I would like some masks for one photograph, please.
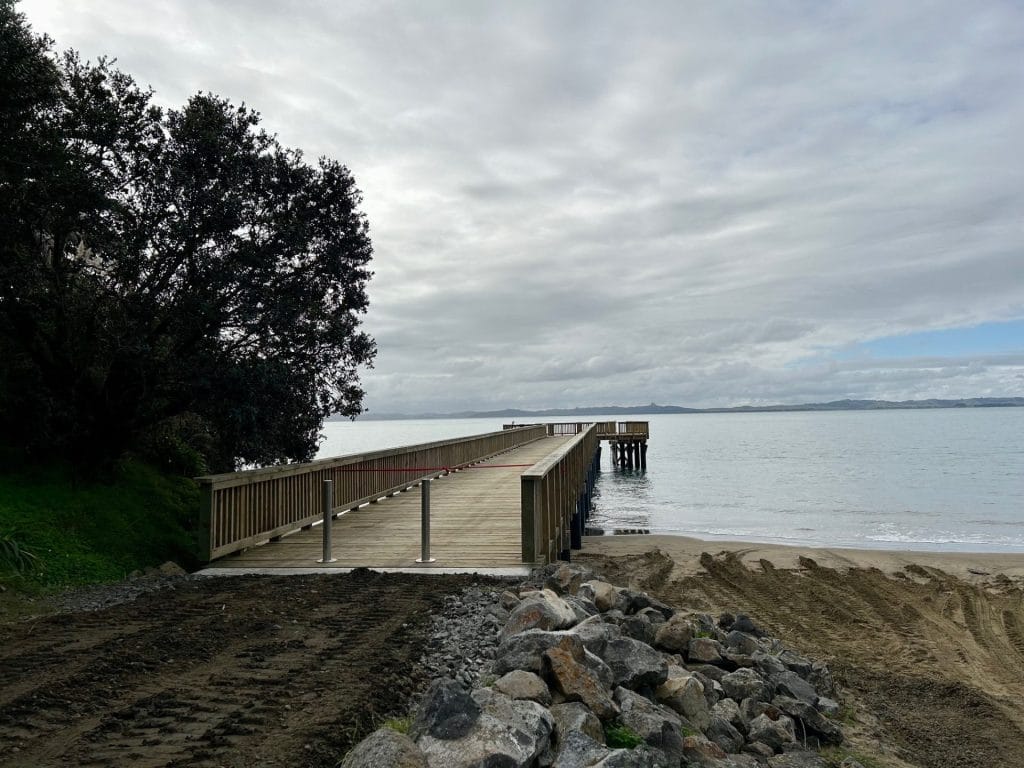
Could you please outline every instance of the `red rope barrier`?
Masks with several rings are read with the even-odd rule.
[[[436,472],[443,472],[448,473],[465,469],[517,468],[527,468],[533,466],[533,464],[503,464],[499,465],[468,465],[454,468],[446,467],[418,467],[393,469],[389,468],[345,468],[332,470],[338,472],[388,472],[392,473],[413,472],[421,473]]]

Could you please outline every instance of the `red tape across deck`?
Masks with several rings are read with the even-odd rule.
[[[340,472],[446,472],[459,471],[465,469],[515,468],[525,468],[533,466],[533,464],[502,464],[500,465],[468,465],[454,468],[446,467],[419,467],[392,469],[386,468],[345,468],[332,470]]]

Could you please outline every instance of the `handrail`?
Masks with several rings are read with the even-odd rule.
[[[207,561],[310,525],[322,516],[322,484],[325,479],[334,481],[334,510],[347,510],[413,486],[423,478],[437,476],[447,469],[457,469],[544,437],[547,433],[543,427],[529,427],[330,458],[299,464],[292,464],[200,477],[201,509],[199,533],[200,556]]]
[[[636,439],[647,439],[649,435],[649,421],[607,421],[603,422],[547,422],[539,424],[503,424],[503,430],[509,430],[518,429],[530,426],[545,426],[548,436],[566,436],[579,434],[593,424],[597,424],[599,439],[614,439],[618,437],[626,437]]]
[[[522,555],[524,563],[544,564],[556,559],[559,553],[569,548],[566,543],[573,511],[577,508],[577,500],[584,491],[588,471],[599,444],[598,424],[589,424],[559,449],[524,472],[521,477]]]

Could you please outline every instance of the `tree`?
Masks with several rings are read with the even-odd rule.
[[[72,52],[54,58],[49,40],[33,36],[9,0],[0,0],[0,49],[21,52],[21,70],[32,75],[3,78],[0,146],[19,147],[4,156],[0,183],[0,424],[7,438],[36,451],[57,449],[75,457],[110,458],[131,447],[201,453],[213,470],[313,457],[323,419],[332,413],[354,416],[362,410],[358,368],[372,364],[375,342],[361,330],[372,249],[359,192],[347,167],[323,157],[313,165],[260,129],[259,114],[209,94],[197,94],[180,110],[162,111],[151,104],[151,95],[105,60],[89,65]]]

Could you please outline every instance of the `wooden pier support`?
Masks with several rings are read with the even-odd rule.
[[[611,442],[612,458],[612,466],[624,469],[634,469],[647,470],[647,440],[619,440]]]

